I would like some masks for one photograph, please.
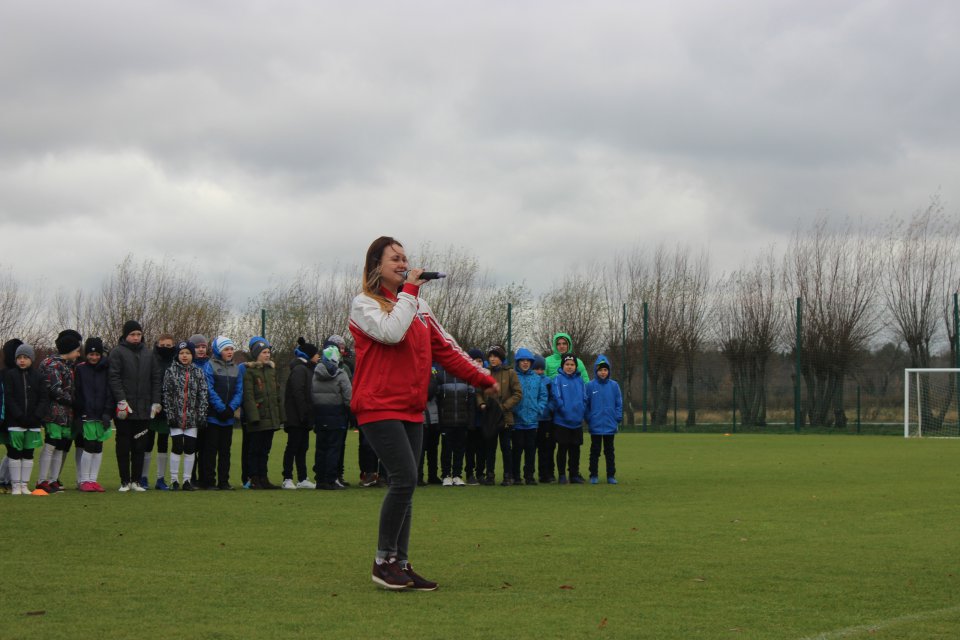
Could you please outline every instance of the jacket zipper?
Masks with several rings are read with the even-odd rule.
[[[185,430],[187,429],[186,422],[188,407],[189,382],[190,372],[188,368],[185,373],[184,397],[182,421],[181,424],[181,428]]]

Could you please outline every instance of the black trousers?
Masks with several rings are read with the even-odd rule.
[[[244,442],[245,448],[243,452],[244,460],[243,468],[247,471],[246,479],[256,476],[262,478],[267,477],[269,457],[271,451],[275,431],[271,430],[246,432]]]
[[[289,426],[285,428],[287,435],[287,442],[283,456],[283,479],[293,479],[294,464],[296,466],[297,478],[299,482],[307,479],[306,455],[309,445],[310,427]]]
[[[206,486],[224,485],[229,483],[229,477],[233,431],[233,426],[224,426],[208,423],[206,428],[202,430],[205,434],[200,482]]]
[[[523,460],[522,478],[525,479],[534,479],[537,429],[515,429],[512,432],[512,473],[515,480],[521,479],[521,457]]]
[[[486,455],[482,430],[478,428],[467,429],[465,453],[466,458],[465,467],[467,477],[482,477],[485,473],[485,469]]]
[[[144,454],[147,449],[148,437],[151,433],[148,420],[132,420],[128,419],[115,421],[116,431],[116,454],[121,484],[127,484],[134,480],[140,480],[143,464]]]
[[[339,457],[341,447],[346,437],[346,429],[324,429],[316,431],[315,463],[313,469],[317,484],[331,484],[338,479],[339,471]]]
[[[443,477],[460,477],[462,473],[467,440],[467,428],[450,427],[443,430],[441,437],[440,459],[441,473]]]
[[[614,477],[616,473],[614,438],[614,434],[608,435],[591,435],[591,443],[589,463],[589,470],[590,476],[598,476],[599,458],[602,447],[605,458],[607,475],[609,477]]]
[[[426,459],[427,465],[427,479],[436,479],[438,476],[438,449],[441,437],[441,433],[438,425],[424,426],[423,445],[418,466],[418,479],[423,480],[423,472],[424,462]]]
[[[365,435],[363,430],[359,430],[358,457],[358,464],[360,472],[365,474],[378,473],[380,465],[377,455],[369,443]]]
[[[499,444],[502,460],[502,467],[504,479],[509,476],[512,477],[512,447],[511,434],[512,430],[505,429],[501,429],[497,436],[484,439],[485,451],[485,458],[486,476],[491,477],[495,474],[495,470],[497,446]]]
[[[536,443],[538,455],[538,474],[541,481],[555,478],[554,457],[556,445],[554,434],[554,427],[551,421],[540,421],[538,424]]]

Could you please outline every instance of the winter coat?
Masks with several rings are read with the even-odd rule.
[[[553,411],[551,398],[552,396],[552,380],[544,374],[539,376],[540,378],[541,386],[547,400],[539,416],[539,421],[544,422],[552,422],[553,416]]]
[[[474,387],[454,376],[437,364],[438,373],[437,377],[438,383],[436,398],[438,410],[438,421],[441,429],[454,428],[466,428],[474,426],[476,409],[475,399],[476,393]]]
[[[586,402],[586,385],[577,373],[568,374],[561,370],[553,380],[552,385],[554,416],[554,424],[560,427],[571,429],[580,429],[585,416]]]
[[[427,427],[437,428],[439,425],[439,419],[438,406],[436,396],[439,385],[439,380],[438,376],[439,370],[439,366],[435,362],[431,369],[430,380],[428,386],[428,399],[424,415],[424,422]]]
[[[385,288],[380,291],[391,303],[389,310],[384,310],[377,300],[363,293],[353,299],[350,315],[350,330],[355,342],[356,366],[354,373],[351,407],[360,425],[385,419],[420,423],[427,401],[427,388],[433,362],[437,362],[454,375],[475,386],[488,387],[495,383],[485,370],[477,366],[433,316],[428,304],[418,297],[419,287],[406,282],[397,296]]]
[[[609,377],[604,380],[596,377],[586,385],[586,418],[591,435],[611,435],[616,433],[623,416],[622,394],[618,383]],[[594,375],[601,363],[606,363],[609,369],[609,360],[601,353],[594,364]]]
[[[76,409],[78,416],[84,420],[100,421],[107,427],[110,423],[114,415],[116,402],[111,391],[108,379],[109,373],[109,362],[107,357],[103,357],[95,366],[83,361],[75,367],[76,395]]]
[[[185,429],[207,427],[209,400],[207,378],[202,368],[192,363],[186,366],[175,360],[165,372],[162,388],[163,403],[166,408],[168,425],[172,428]]]
[[[233,361],[225,362],[216,355],[206,362],[202,368],[206,378],[209,396],[209,407],[207,413],[207,422],[215,426],[233,426],[236,418],[232,415],[226,419],[221,419],[217,414],[226,410],[234,413],[241,406],[243,398],[243,375],[246,364],[238,364]]]
[[[152,351],[140,343],[134,345],[122,340],[119,345],[109,353],[109,383],[112,394],[117,402],[126,401],[132,412],[128,419],[135,420],[150,420],[151,405],[161,403],[163,372]]]
[[[523,397],[523,390],[517,375],[514,370],[505,366],[501,366],[491,369],[491,375],[500,386],[499,394],[496,398],[503,413],[504,423],[507,428],[512,428],[514,420],[513,408],[521,402]],[[477,394],[477,405],[490,405],[482,394]]]
[[[548,378],[553,379],[561,369],[562,359],[562,354],[557,349],[557,342],[561,337],[567,339],[569,346],[568,353],[573,353],[574,347],[571,337],[567,333],[559,332],[553,336],[552,342],[553,348],[553,353],[545,358],[545,374]],[[577,357],[577,371],[580,375],[584,383],[588,383],[590,378],[587,369],[581,360]]]
[[[40,373],[37,369],[32,367],[25,369],[16,367],[5,369],[2,373],[2,378],[4,395],[5,423],[6,427],[37,428],[41,426],[45,410],[44,395]]]
[[[249,432],[269,431],[280,429],[284,421],[283,400],[274,361],[262,362],[251,362],[245,363],[243,385],[243,419],[244,429]]]
[[[41,362],[39,370],[45,406],[43,421],[63,426],[72,426],[74,415],[75,389],[74,365],[58,355],[47,357]]]
[[[335,364],[323,358],[314,369],[311,391],[315,427],[319,430],[338,429],[346,429],[348,425],[348,416],[347,411],[350,405],[352,394],[352,386],[348,375],[345,370],[341,369]]]
[[[294,358],[289,365],[290,371],[284,389],[284,405],[286,416],[286,427],[313,428],[313,414],[311,392],[314,365],[308,361],[301,358]]]
[[[543,378],[531,368],[525,372],[521,370],[517,364],[515,369],[522,391],[522,401],[513,408],[514,424],[515,428],[520,430],[537,428],[540,416],[548,402],[546,388],[542,383]],[[519,349],[516,360],[525,359],[532,360],[532,354],[524,349]],[[526,351],[529,357],[521,358],[521,353]]]

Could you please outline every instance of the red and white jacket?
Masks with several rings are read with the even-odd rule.
[[[427,402],[428,386],[433,362],[438,362],[450,373],[474,386],[488,388],[496,383],[486,370],[476,365],[434,318],[428,304],[418,297],[419,287],[406,282],[398,296],[383,288],[382,293],[395,304],[391,311],[384,311],[378,301],[364,294],[358,295],[353,301],[350,314],[350,330],[355,342],[356,368],[354,375],[351,409],[360,424],[386,420],[421,422]]]

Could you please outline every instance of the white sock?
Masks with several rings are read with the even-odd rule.
[[[75,467],[77,479],[77,483],[79,484],[85,481],[88,481],[83,475],[81,471],[81,465],[83,457],[85,453],[84,449],[79,446],[75,446]]]
[[[100,468],[102,460],[102,452],[100,453],[90,454],[92,455],[89,479],[88,481],[97,482]]]
[[[167,462],[168,454],[158,452],[157,457],[157,479],[163,478],[166,474],[167,468]]]
[[[9,465],[11,461],[6,455],[0,462],[0,483],[6,484],[11,482],[10,477]]]
[[[179,481],[179,471],[181,456],[175,453],[169,453],[169,478],[171,483]],[[187,473],[184,477],[189,477]]]
[[[25,487],[29,485],[34,463],[33,459],[21,459],[20,483]]]
[[[39,462],[39,467],[38,482],[48,481],[51,467],[52,458],[55,451],[55,447],[49,443],[45,443],[41,450]]]
[[[149,471],[152,453],[153,452],[144,452],[143,466],[141,472],[141,477],[146,477],[149,481]],[[136,478],[133,480],[137,481],[141,478]]]
[[[10,459],[8,463],[8,473],[11,485],[20,483],[20,478],[22,466],[22,460],[16,460]]]
[[[183,461],[184,471],[183,473],[184,481],[188,481],[192,476],[196,455],[197,454],[188,454],[183,456]]]
[[[66,459],[66,451],[59,450],[55,450],[51,462],[51,475],[52,473],[51,481],[59,481],[60,475]]]
[[[93,454],[83,451],[78,467],[78,478],[81,483],[92,481],[91,472]]]

